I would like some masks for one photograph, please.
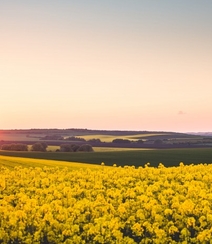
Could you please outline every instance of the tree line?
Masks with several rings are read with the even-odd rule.
[[[29,150],[29,146],[27,144],[21,143],[3,144],[0,149],[3,150],[9,151],[31,151],[46,152],[47,150],[48,145],[44,142],[36,142],[31,146],[30,150]],[[89,144],[75,145],[77,144],[61,144],[59,149],[55,150],[58,152],[92,152],[93,150],[92,146]]]

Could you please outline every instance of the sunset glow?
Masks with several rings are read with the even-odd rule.
[[[212,34],[212,1],[207,0],[141,1],[54,1],[1,1],[0,6],[0,80],[1,84],[0,107],[0,129],[49,128],[75,128],[133,130],[177,131],[181,132],[198,131],[212,131]]]

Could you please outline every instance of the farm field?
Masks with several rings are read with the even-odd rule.
[[[56,138],[49,141],[57,141],[57,137],[64,138],[73,137],[82,138],[86,140],[99,139],[103,142],[109,143],[116,139],[135,141],[142,139],[143,141],[160,139],[162,140],[166,139],[167,140],[179,142],[195,141],[201,141],[204,136],[187,134],[181,133],[170,132],[166,132],[136,131],[112,131],[90,130],[80,130],[76,129],[64,130],[53,130],[49,129],[45,130],[40,129],[36,130],[0,130],[0,141],[38,141],[43,138],[48,137]],[[50,139],[46,139],[47,141]]]
[[[103,142],[111,142],[115,139],[121,139],[126,140],[137,141],[139,139],[143,139],[147,137],[147,138],[155,136],[171,135],[171,132],[170,134],[164,133],[147,133],[143,134],[139,134],[133,135],[135,134],[129,135],[121,135],[123,136],[117,135],[105,135],[99,134],[95,135],[83,135],[79,137],[86,139],[84,140],[90,140],[94,138],[96,139],[100,139]]]
[[[93,147],[95,153],[96,152],[109,152],[113,151],[113,152],[115,151],[119,152],[124,151],[139,151],[148,150],[152,150],[152,148],[124,148],[108,147]]]
[[[196,149],[171,149],[149,150],[133,150],[113,151],[109,151],[89,152],[91,153],[83,152],[72,153],[56,152],[20,152],[0,151],[0,155],[31,158],[55,160],[73,162],[79,162],[99,165],[103,161],[106,165],[111,166],[116,163],[119,166],[129,165],[133,165],[137,167],[143,166],[148,162],[153,166],[157,167],[161,161],[166,167],[173,166],[178,166],[182,161],[186,164],[212,163],[212,148],[198,148]]]
[[[12,169],[14,169],[14,167],[27,167],[25,168],[34,167],[42,167],[40,168],[47,167],[52,167],[63,168],[65,167],[69,169],[69,170],[85,168],[96,169],[100,167],[99,165],[82,163],[72,162],[68,162],[53,160],[42,159],[26,158],[17,157],[5,156],[0,156],[0,167],[6,167]]]
[[[0,133],[0,140],[5,141],[21,141],[19,142],[24,141],[37,141],[38,139],[38,134],[37,137],[28,137],[27,134],[13,133]]]
[[[161,163],[157,168],[148,166],[136,168],[127,166],[123,167],[111,167],[87,165],[46,160],[41,160],[0,156],[0,175],[0,221],[1,225],[0,236],[0,243],[57,244],[57,243],[74,244],[127,243],[133,244],[152,243],[209,243],[212,238],[212,165],[200,165],[187,166],[182,163],[177,167],[164,167]]]
[[[150,148],[124,148],[108,147],[93,147],[94,152],[102,152],[117,151],[125,151],[140,150],[153,150]],[[48,146],[47,149],[47,151],[49,151],[53,152],[57,150],[58,149],[60,149],[60,146]],[[30,144],[28,147],[30,152],[31,146]]]

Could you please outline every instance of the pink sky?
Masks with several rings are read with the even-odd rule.
[[[125,1],[98,3],[94,1],[83,1],[75,4],[65,0],[60,2],[54,1],[50,3],[41,1],[0,3],[0,79],[2,92],[0,96],[0,129],[31,128],[73,128],[178,131],[186,132],[191,131],[212,131],[212,44],[212,16],[210,12],[212,5],[210,1],[166,1],[140,2],[132,3]]]

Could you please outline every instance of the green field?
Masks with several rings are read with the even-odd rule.
[[[171,149],[149,150],[135,150],[113,151],[104,151],[88,153],[80,152],[74,153],[52,152],[18,152],[0,151],[0,155],[20,157],[34,158],[41,159],[46,159],[71,162],[79,162],[83,163],[96,164],[100,165],[102,161],[107,165],[112,166],[110,165],[116,164],[119,166],[129,165],[140,166],[144,166],[148,161],[153,166],[157,167],[159,163],[163,163],[166,167],[173,166],[177,166],[180,162],[184,162],[186,164],[212,163],[212,149],[208,148],[200,148],[198,149]]]

